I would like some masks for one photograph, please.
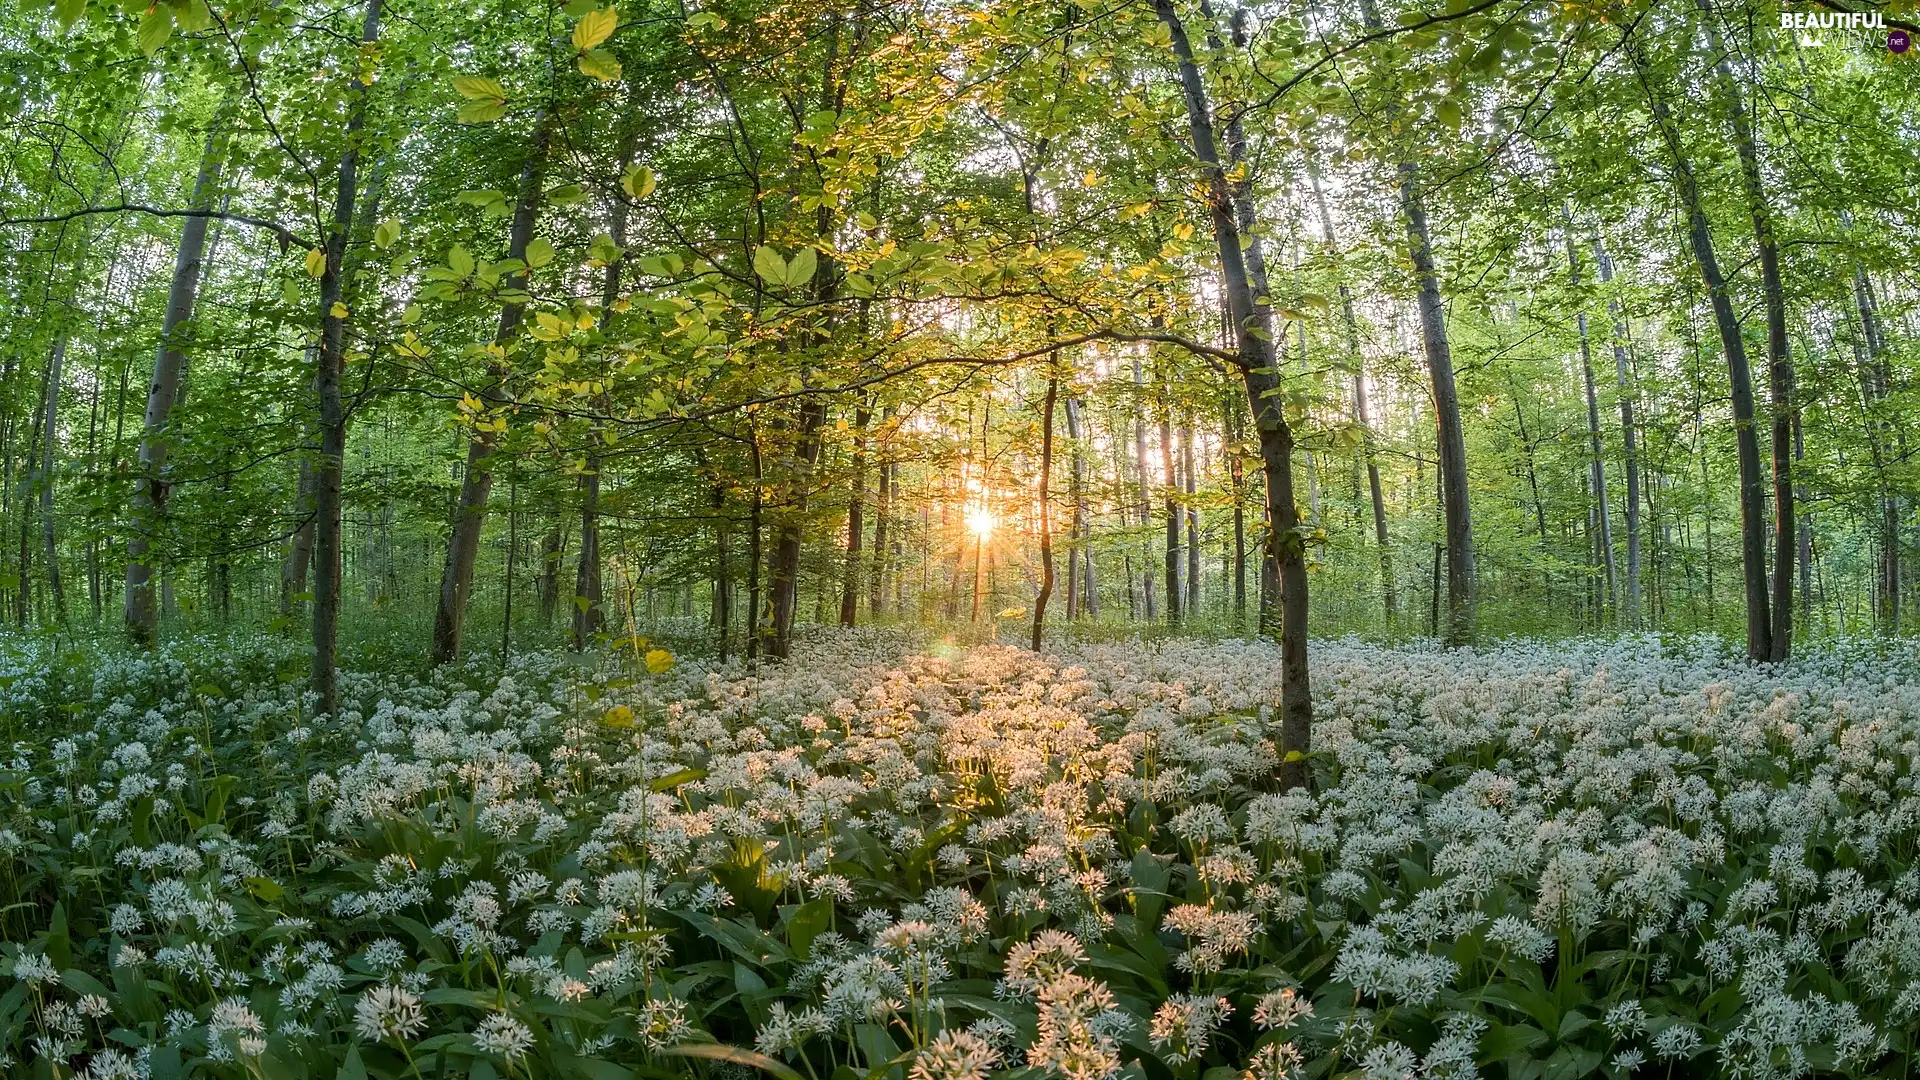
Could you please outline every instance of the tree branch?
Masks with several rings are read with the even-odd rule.
[[[296,245],[303,248],[311,248],[317,246],[279,223],[243,214],[207,209],[168,209],[139,204],[124,203],[108,206],[92,206],[56,215],[13,218],[0,218],[0,226],[59,223],[94,215],[124,213],[138,213],[156,217],[210,218],[237,222],[268,230],[276,235],[284,252],[289,246]]]

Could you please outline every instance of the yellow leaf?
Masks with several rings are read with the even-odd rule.
[[[461,97],[475,101],[505,102],[508,98],[508,93],[500,82],[492,78],[477,76],[459,75],[453,77],[451,81],[454,89]]]
[[[582,73],[599,81],[610,82],[618,80],[623,72],[619,60],[609,52],[602,49],[592,49],[581,54],[576,64]]]
[[[645,654],[644,661],[649,672],[656,675],[664,673],[673,666],[675,659],[672,653],[664,649],[652,649]]]
[[[306,271],[310,277],[319,278],[325,273],[327,259],[326,254],[321,248],[313,248],[306,254],[304,262]]]
[[[330,316],[337,319],[346,319],[350,312],[344,303],[337,301],[331,305],[329,312]]]
[[[645,199],[655,190],[656,179],[651,169],[640,166],[633,166],[624,171],[621,181],[623,190],[631,197],[637,199]]]
[[[577,50],[585,52],[598,46],[612,34],[618,23],[617,8],[610,6],[606,8],[590,11],[580,19],[573,30],[571,40]]]
[[[1091,188],[1096,186],[1102,181],[1097,171],[1089,170],[1082,178],[1083,186]]]
[[[602,719],[603,723],[610,727],[627,727],[632,725],[634,720],[633,710],[628,706],[623,704],[614,706],[604,713]]]

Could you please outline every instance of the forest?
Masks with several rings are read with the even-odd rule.
[[[0,1072],[46,1080],[644,1079],[987,1080],[1908,1076],[1920,1043],[1920,218],[1920,12],[1903,0],[633,0],[438,5],[437,0],[24,0],[0,19],[0,952]]]

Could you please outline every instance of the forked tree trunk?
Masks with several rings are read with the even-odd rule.
[[[165,517],[169,486],[165,476],[169,445],[168,423],[179,390],[185,355],[176,334],[179,327],[193,318],[211,217],[186,217],[176,257],[143,423],[144,432],[138,453],[138,472],[131,502],[125,579],[124,620],[129,637],[138,645],[150,648],[155,641],[158,619],[153,583],[152,541]],[[216,118],[203,149],[189,205],[194,210],[210,210],[227,150],[223,115]]]
[[[1739,493],[1742,523],[1742,559],[1746,601],[1748,657],[1757,662],[1774,658],[1768,584],[1766,496],[1758,446],[1751,374],[1740,327],[1716,254],[1698,180],[1680,139],[1664,96],[1654,88],[1636,43],[1630,41],[1626,51],[1636,70],[1672,160],[1675,181],[1687,219],[1688,240],[1697,267],[1706,286],[1729,372],[1740,478]]]
[[[1729,63],[1723,54],[1717,65],[1722,101],[1732,133],[1754,232],[1767,324],[1767,349],[1771,421],[1771,457],[1774,510],[1771,616],[1767,659],[1778,661],[1789,658],[1793,635],[1793,598],[1797,554],[1794,488],[1792,481],[1796,375],[1790,349],[1784,291],[1779,265],[1777,238],[1761,172],[1756,137]],[[1695,0],[1708,19],[1709,34],[1716,48],[1722,50],[1710,0]]]
[[[491,461],[498,432],[476,428],[469,440],[466,468],[449,540],[438,597],[431,652],[434,664],[448,663],[459,656],[464,619],[492,484]],[[524,261],[540,206],[541,184],[550,133],[551,118],[542,116],[522,167],[510,234],[508,258]],[[518,328],[523,316],[523,304],[507,303],[502,309],[493,343],[503,346]],[[486,400],[497,403],[508,369],[497,360],[489,364]],[[502,282],[509,289],[525,289],[526,273],[509,274]]]
[[[1231,184],[1219,152],[1207,92],[1185,29],[1172,0],[1155,0],[1155,13],[1169,30],[1178,66],[1193,148],[1205,178],[1210,222],[1221,267],[1225,298],[1234,323],[1238,360],[1260,446],[1271,528],[1269,538],[1278,575],[1282,617],[1280,632],[1282,676],[1279,784],[1284,788],[1311,786],[1307,756],[1310,746],[1312,711],[1307,652],[1307,578],[1305,554],[1294,498],[1292,467],[1293,435],[1279,404],[1280,385],[1274,352],[1271,314],[1266,295],[1259,233],[1242,234],[1241,219],[1254,216],[1251,184],[1243,178]],[[1249,267],[1259,268],[1260,278],[1250,280]]]
[[[318,393],[320,446],[314,468],[315,513],[313,551],[314,594],[312,683],[319,698],[318,711],[330,714],[338,711],[337,642],[342,570],[342,475],[345,449],[346,419],[341,393],[347,312],[341,304],[344,286],[343,266],[358,192],[357,173],[370,84],[358,81],[339,167],[333,220],[325,241],[319,305],[320,331],[315,384]],[[384,0],[368,0],[363,20],[362,43],[370,47],[378,38]]]

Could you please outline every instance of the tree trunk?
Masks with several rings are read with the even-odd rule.
[[[1146,447],[1146,423],[1144,406],[1145,382],[1141,361],[1136,354],[1133,361],[1132,377],[1135,390],[1133,413],[1133,436],[1138,495],[1139,521],[1144,530],[1152,525],[1150,477]],[[1151,540],[1147,539],[1144,544],[1146,553],[1143,557],[1141,591],[1144,616],[1149,622],[1157,618],[1158,609],[1151,565]]]
[[[1796,375],[1790,349],[1784,291],[1779,268],[1777,238],[1762,176],[1755,134],[1729,63],[1723,54],[1716,66],[1722,100],[1733,135],[1754,232],[1766,315],[1771,429],[1771,458],[1774,507],[1774,548],[1768,660],[1780,661],[1790,657],[1793,633],[1793,594],[1795,585],[1796,541],[1794,486],[1792,481]],[[1707,18],[1709,36],[1717,50],[1725,50],[1714,27],[1714,12],[1709,0],[1695,0]]]
[[[875,498],[876,512],[869,582],[869,618],[877,618],[886,612],[886,590],[889,568],[888,564],[891,522],[893,507],[892,492],[894,465],[885,452],[888,424],[891,417],[891,406],[885,406],[881,414],[881,443],[875,448],[880,460]]]
[[[1400,166],[1402,209],[1406,218],[1414,268],[1420,284],[1418,299],[1423,345],[1432,382],[1439,440],[1439,467],[1444,491],[1447,579],[1447,611],[1446,644],[1453,646],[1471,644],[1475,635],[1476,602],[1475,559],[1471,522],[1463,431],[1443,305],[1432,258],[1430,232],[1413,165]]]
[[[319,401],[320,448],[314,468],[315,517],[313,551],[314,596],[312,681],[319,698],[318,712],[333,714],[339,709],[336,661],[342,566],[342,475],[345,449],[346,421],[340,383],[344,367],[345,327],[348,314],[341,304],[344,285],[343,267],[357,195],[357,172],[370,84],[357,83],[356,98],[346,126],[331,229],[325,239],[325,261],[320,283],[320,333],[315,384]],[[377,41],[384,0],[367,0],[361,40],[368,47]]]
[[[1577,297],[1580,281],[1580,270],[1570,207],[1562,206],[1566,226],[1564,239],[1570,270],[1570,281],[1576,292],[1576,303],[1582,303],[1582,308],[1575,314],[1584,384],[1587,418],[1591,489],[1593,493],[1597,529],[1596,544],[1604,574],[1606,608],[1618,610],[1618,586],[1611,531],[1611,518],[1596,385],[1588,327],[1584,305]]]
[[[58,407],[65,355],[68,347],[68,335],[64,330],[57,339],[48,361],[42,432],[42,456],[37,478],[43,553],[47,581],[56,623],[64,624],[66,617],[65,598],[58,557],[55,514],[55,457]]]
[[[1192,429],[1190,423],[1183,426],[1180,432],[1182,460],[1186,499],[1186,612],[1190,618],[1200,611],[1202,587],[1200,540],[1201,533],[1197,493],[1197,479]]]
[[[1310,786],[1309,753],[1312,715],[1307,652],[1308,595],[1305,554],[1294,498],[1292,468],[1293,435],[1277,399],[1280,386],[1274,349],[1270,305],[1259,302],[1266,298],[1260,234],[1243,234],[1240,222],[1255,213],[1250,183],[1242,179],[1231,186],[1218,151],[1205,87],[1187,35],[1171,0],[1155,0],[1155,12],[1169,30],[1179,69],[1193,147],[1206,179],[1209,214],[1222,273],[1223,290],[1234,324],[1239,363],[1260,446],[1272,529],[1269,536],[1279,578],[1281,606],[1282,690],[1279,783],[1283,789]],[[1250,280],[1249,267],[1259,268],[1260,277]]]
[[[1082,404],[1070,394],[1066,402],[1066,414],[1070,438],[1073,442],[1074,530],[1080,566],[1078,613],[1083,617],[1092,618],[1099,615],[1099,600],[1092,546],[1092,533],[1085,471],[1087,462],[1083,440],[1086,434],[1081,418]]]
[[[1742,560],[1746,602],[1748,656],[1756,662],[1774,658],[1768,587],[1766,499],[1758,446],[1751,375],[1739,322],[1717,260],[1698,181],[1680,140],[1664,97],[1653,88],[1637,45],[1630,42],[1626,51],[1634,65],[1673,162],[1675,180],[1687,218],[1688,241],[1697,266],[1706,285],[1729,372],[1739,462],[1742,529]]]
[[[465,472],[440,583],[431,654],[434,664],[449,663],[460,654],[464,617],[486,514],[492,479],[490,464],[498,433],[476,428],[470,437]],[[508,258],[524,260],[540,206],[542,178],[550,135],[551,117],[541,117],[522,168],[510,233]],[[523,305],[509,302],[502,309],[493,343],[504,346],[517,329],[523,316]],[[489,385],[482,396],[496,402],[509,369],[497,360],[489,364]],[[508,289],[525,289],[526,273],[509,274],[502,282]]]
[[[731,528],[726,515],[727,493],[724,483],[716,476],[710,489],[710,503],[715,519],[715,567],[712,624],[715,628],[719,659],[724,663],[728,657],[733,597],[731,574]]]
[[[1463,434],[1453,364],[1432,251],[1431,233],[1415,164],[1404,160],[1398,167],[1400,203],[1407,230],[1412,265],[1419,287],[1417,304],[1420,317],[1423,349],[1431,378],[1439,441],[1439,460],[1444,504],[1447,575],[1447,612],[1446,643],[1451,646],[1470,645],[1475,635],[1476,603],[1475,558]],[[1361,0],[1363,20],[1370,31],[1378,31],[1382,24],[1373,0]]]
[[[1624,460],[1626,543],[1626,564],[1624,612],[1628,628],[1638,629],[1640,622],[1641,590],[1640,474],[1633,386],[1627,349],[1629,329],[1622,306],[1616,297],[1609,297],[1608,303],[1612,329],[1611,345],[1615,368]],[[1595,234],[1593,247],[1600,283],[1606,287],[1613,280],[1613,265],[1600,236]]]
[[[124,620],[129,637],[139,646],[152,647],[158,623],[153,584],[152,542],[164,519],[169,489],[165,474],[169,445],[168,422],[180,385],[185,353],[176,335],[179,327],[193,318],[210,217],[186,217],[177,253],[143,423],[144,432],[138,454],[138,471],[131,501],[125,579]],[[203,149],[189,206],[199,210],[211,209],[226,153],[224,115],[216,117]]]
[[[298,524],[289,539],[288,551],[282,566],[280,598],[280,609],[283,619],[291,620],[297,609],[297,597],[308,591],[307,585],[312,553],[315,485],[315,475],[311,458],[303,455],[299,465],[295,501]]]
[[[839,625],[850,628],[856,625],[858,602],[862,590],[864,514],[867,456],[866,430],[870,417],[869,407],[864,402],[856,411],[854,425],[851,494],[847,515],[848,539],[843,571],[843,586],[839,612]]]
[[[1179,497],[1180,488],[1176,474],[1177,450],[1173,441],[1170,417],[1170,403],[1163,398],[1158,430],[1160,455],[1162,459],[1163,506],[1165,539],[1164,568],[1167,619],[1170,626],[1178,626],[1181,620],[1184,596],[1181,579],[1182,561],[1182,510]]]
[[[1034,608],[1031,635],[1031,649],[1037,653],[1041,649],[1046,610],[1054,588],[1055,572],[1051,539],[1051,518],[1049,485],[1053,455],[1053,420],[1059,382],[1057,373],[1050,373],[1043,405],[1042,426],[1042,442],[1037,495],[1038,528],[1042,577]]]
[[[1352,401],[1354,422],[1361,434],[1361,446],[1367,478],[1380,571],[1383,606],[1387,630],[1391,635],[1397,620],[1397,600],[1391,548],[1377,453],[1376,437],[1371,424],[1365,384],[1364,363],[1351,291],[1342,274],[1337,283],[1349,362],[1352,368]],[[1331,253],[1338,257],[1338,243],[1330,210],[1322,189],[1317,164],[1309,156],[1307,170],[1326,245]]]

